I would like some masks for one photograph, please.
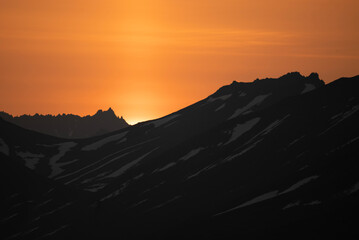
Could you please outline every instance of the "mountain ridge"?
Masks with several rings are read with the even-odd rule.
[[[334,236],[338,238],[356,239],[358,235],[356,229],[357,221],[350,220],[359,214],[359,188],[358,165],[359,130],[357,122],[359,118],[359,76],[351,78],[341,78],[325,86],[315,79],[318,87],[304,93],[306,81],[295,87],[278,87],[274,80],[266,88],[254,83],[248,88],[233,88],[231,93],[223,91],[216,95],[212,95],[188,107],[163,117],[92,138],[68,140],[51,138],[19,129],[10,123],[0,121],[0,154],[9,166],[16,164],[26,169],[31,176],[20,187],[8,188],[9,196],[18,191],[36,204],[28,206],[30,214],[13,218],[19,220],[28,218],[28,223],[24,221],[24,232],[34,237],[40,237],[60,229],[54,236],[58,238],[88,236],[93,239],[106,238],[141,239],[151,237],[158,239],[231,239],[235,237],[247,239],[297,239]],[[50,184],[44,189],[39,191],[40,197],[31,191],[29,196],[21,189],[28,189],[33,175],[48,179]],[[74,196],[69,195],[65,202],[54,183],[75,192]],[[20,203],[7,197],[6,213],[10,216],[14,213],[13,206]],[[48,205],[49,197],[42,197],[51,187],[55,188],[51,196],[52,202]],[[47,206],[47,211],[37,208],[38,204]],[[76,216],[72,221],[65,219],[72,215]],[[41,225],[50,220],[54,225]],[[10,234],[17,234],[15,228]],[[78,210],[71,206],[81,206]],[[87,212],[83,217],[81,211]],[[36,226],[36,231],[30,232]]]
[[[61,138],[67,138],[71,139],[76,138],[84,138],[96,136],[131,126],[121,117],[116,116],[115,112],[110,108],[104,111],[100,109],[93,115],[87,115],[82,117],[78,115],[70,114],[59,114],[55,115],[47,114],[46,115],[40,114],[29,115],[25,114],[18,116],[13,116],[3,111],[0,113],[0,117],[5,120],[13,123],[25,128]]]

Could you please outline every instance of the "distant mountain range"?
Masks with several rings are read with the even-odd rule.
[[[306,77],[294,72],[278,78],[268,78],[248,83],[234,82],[195,104],[159,119],[145,122],[103,135],[84,139],[65,140],[24,129],[0,119],[0,179],[4,196],[0,217],[3,238],[20,239],[148,239],[355,239],[359,238],[357,229],[359,212],[359,76],[339,79],[327,85],[314,73]]]
[[[110,108],[106,111],[98,110],[97,113],[92,116],[87,116],[81,117],[77,115],[70,114],[46,115],[41,115],[37,114],[33,115],[29,115],[13,116],[5,112],[0,112],[0,117],[5,120],[13,123],[19,126],[46,134],[63,138],[85,138],[103,134],[128,127],[130,125],[121,117],[116,116],[113,110]]]

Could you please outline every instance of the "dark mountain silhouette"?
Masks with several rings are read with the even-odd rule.
[[[1,222],[6,227],[3,236],[22,239],[29,238],[142,239],[146,238],[165,239],[318,239],[326,238],[347,239],[358,239],[357,224],[359,193],[359,120],[359,76],[339,79],[325,86],[315,73],[306,78],[298,73],[290,73],[280,78],[258,80],[252,83],[234,83],[223,87],[207,98],[179,111],[160,119],[145,122],[101,136],[76,140],[65,140],[24,129],[0,119],[0,130],[1,182],[6,183],[2,189],[5,194]]]
[[[46,115],[41,115],[37,114],[33,115],[29,115],[13,116],[5,112],[0,112],[0,117],[7,121],[8,121],[25,128],[61,138],[83,138],[95,136],[103,134],[128,127],[130,125],[121,117],[116,116],[113,110],[110,108],[106,111],[98,110],[97,113],[92,116],[87,116],[81,117],[77,115],[70,114]]]

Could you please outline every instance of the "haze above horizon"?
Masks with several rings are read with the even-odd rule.
[[[113,108],[115,112],[131,124],[164,116],[206,97],[221,87],[234,81],[252,81],[257,78],[278,77],[288,72],[298,71],[305,75],[315,72],[327,83],[341,77],[358,75],[359,57],[359,34],[358,30],[359,16],[359,2],[354,0],[272,0],[245,1],[241,0],[207,1],[203,0],[192,1],[138,0],[129,1],[117,0],[79,0],[75,1],[19,0],[8,1],[0,0],[0,109],[14,115],[71,113],[81,115],[95,114],[98,109]]]

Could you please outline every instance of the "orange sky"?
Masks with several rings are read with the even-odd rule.
[[[0,0],[0,109],[15,115],[40,113],[44,114],[71,113],[82,115],[93,114],[99,109],[111,107],[131,123],[163,116],[206,97],[220,87],[233,81],[251,81],[257,78],[277,77],[291,71],[299,71],[306,75],[316,70],[324,81],[329,82],[343,76],[359,75],[359,1],[355,0],[163,0],[140,1],[136,0]]]

